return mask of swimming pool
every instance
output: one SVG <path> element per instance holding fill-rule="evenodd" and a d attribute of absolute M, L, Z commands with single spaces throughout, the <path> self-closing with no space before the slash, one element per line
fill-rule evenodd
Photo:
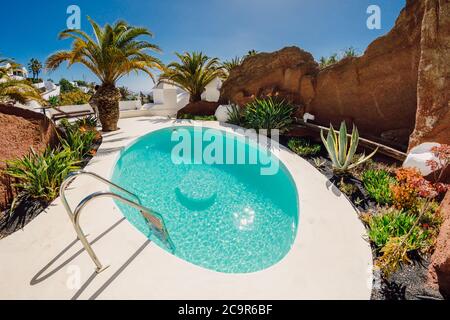
<path fill-rule="evenodd" d="M 188 126 L 168 128 L 153 132 L 140 138 L 121 153 L 114 169 L 112 180 L 119 185 L 137 194 L 140 198 L 143 205 L 162 215 L 175 247 L 174 255 L 198 266 L 224 273 L 248 273 L 263 270 L 274 265 L 287 255 L 296 238 L 299 214 L 297 189 L 287 169 L 273 154 L 262 151 L 260 147 L 250 143 L 244 136 L 225 133 L 219 130 Z M 116 203 L 126 218 L 140 231 L 162 248 L 167 249 L 151 232 L 145 220 L 138 211 L 122 204 Z M 198 157 L 211 150 L 211 144 L 205 143 L 199 148 L 195 141 L 209 141 L 222 148 L 224 163 L 207 163 L 199 161 Z M 174 141 L 174 136 L 180 136 L 179 132 L 188 133 L 192 138 L 190 142 L 192 149 L 203 152 L 180 153 L 174 156 L 179 140 Z M 268 162 L 279 164 L 275 174 L 269 175 L 260 174 Z M 256 151 L 263 161 L 254 164 L 248 161 L 251 153 Z M 239 155 L 244 149 L 248 160 L 240 164 Z M 235 161 L 230 161 L 230 153 Z M 216 159 L 222 156 L 215 154 Z"/>

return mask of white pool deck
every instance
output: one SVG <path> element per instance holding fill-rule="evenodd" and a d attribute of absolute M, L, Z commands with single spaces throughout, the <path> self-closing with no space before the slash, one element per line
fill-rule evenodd
<path fill-rule="evenodd" d="M 126 220 L 111 199 L 100 199 L 87 206 L 81 218 L 81 224 L 100 260 L 111 267 L 96 275 L 94 265 L 76 237 L 73 227 L 59 199 L 22 230 L 0 241 L 0 299 L 194 299 L 276 299 L 370 299 L 372 285 L 372 256 L 364 228 L 351 204 L 327 179 L 305 160 L 282 148 L 279 157 L 290 171 L 299 191 L 300 213 L 298 235 L 291 251 L 282 261 L 270 268 L 257 273 L 238 275 L 217 273 L 191 264 L 168 253 L 149 241 Z M 138 137 L 155 130 L 170 126 L 195 124 L 230 131 L 234 128 L 215 122 L 178 121 L 158 118 L 141 117 L 120 120 L 120 131 L 105 134 L 103 144 L 86 169 L 109 178 L 116 158 L 120 151 Z M 70 204 L 74 206 L 89 193 L 108 189 L 107 187 L 89 177 L 78 177 L 67 192 Z"/>

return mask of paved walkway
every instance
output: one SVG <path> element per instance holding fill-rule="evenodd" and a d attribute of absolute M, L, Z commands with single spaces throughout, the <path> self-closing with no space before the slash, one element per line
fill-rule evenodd
<path fill-rule="evenodd" d="M 364 239 L 365 230 L 348 200 L 322 175 L 306 161 L 282 148 L 280 158 L 291 172 L 300 194 L 300 215 L 298 236 L 290 253 L 279 263 L 265 271 L 244 275 L 222 274 L 195 266 L 168 253 L 149 241 L 128 222 L 110 199 L 101 199 L 87 206 L 81 219 L 81 223 L 99 258 L 111 267 L 99 274 L 95 273 L 93 263 L 76 238 L 75 232 L 59 198 L 50 207 L 22 230 L 0 241 L 0 299 L 370 299 L 372 284 L 372 257 L 370 247 Z M 120 120 L 119 126 L 122 130 L 104 135 L 104 141 L 97 155 L 85 169 L 109 178 L 112 172 L 115 160 L 122 149 L 135 139 L 149 132 L 168 126 L 194 123 L 189 121 L 180 122 L 166 119 L 143 117 Z M 89 193 L 107 189 L 102 184 L 87 177 L 78 177 L 68 190 L 69 203 L 73 206 Z M 204 122 L 205 126 L 233 131 L 230 127 L 224 128 L 217 122 Z"/>

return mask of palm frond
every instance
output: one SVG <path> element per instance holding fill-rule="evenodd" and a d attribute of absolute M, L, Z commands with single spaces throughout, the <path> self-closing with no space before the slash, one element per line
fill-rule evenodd
<path fill-rule="evenodd" d="M 156 45 L 148 41 L 138 38 L 143 37 L 152 37 L 153 35 L 150 31 L 144 28 L 130 26 L 126 21 L 119 21 L 112 25 L 108 24 L 102 27 L 89 17 L 88 18 L 93 31 L 93 36 L 88 35 L 86 32 L 79 30 L 65 30 L 60 33 L 60 39 L 73 39 L 71 50 L 56 52 L 47 59 L 46 65 L 49 70 L 54 70 L 60 66 L 63 62 L 67 62 L 69 67 L 75 64 L 83 64 L 97 76 L 103 84 L 114 84 L 122 77 L 134 71 L 142 71 L 153 78 L 152 68 L 162 69 L 162 64 L 159 60 L 148 53 L 149 51 L 156 52 L 161 52 L 160 48 Z"/>
<path fill-rule="evenodd" d="M 219 58 L 211 58 L 205 55 L 201 52 L 195 52 L 189 53 L 187 52 L 183 54 L 175 53 L 180 62 L 172 62 L 163 69 L 163 72 L 160 76 L 160 81 L 167 81 L 174 84 L 190 93 L 191 97 L 191 101 L 197 101 L 199 100 L 207 85 L 216 78 L 223 76 L 224 72 L 220 64 Z"/>

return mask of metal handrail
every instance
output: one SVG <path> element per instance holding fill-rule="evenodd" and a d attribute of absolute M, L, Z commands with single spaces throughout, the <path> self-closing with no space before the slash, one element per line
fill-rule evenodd
<path fill-rule="evenodd" d="M 94 173 L 86 171 L 78 171 L 72 173 L 65 179 L 60 188 L 60 196 L 64 206 L 72 222 L 78 237 L 81 242 L 96 266 L 96 272 L 99 273 L 106 269 L 108 266 L 104 267 L 95 253 L 82 230 L 80 224 L 80 216 L 82 211 L 86 206 L 89 203 L 95 199 L 105 197 L 109 197 L 120 201 L 134 208 L 139 210 L 146 220 L 154 226 L 158 223 L 161 224 L 156 228 L 164 230 L 167 242 L 171 249 L 174 250 L 174 246 L 169 236 L 163 219 L 161 215 L 153 212 L 149 209 L 143 206 L 138 196 L 100 176 Z M 106 191 L 93 193 L 82 199 L 73 212 L 68 203 L 65 193 L 67 187 L 76 177 L 82 175 L 87 175 L 95 178 L 100 181 L 121 191 L 136 199 L 137 202 L 133 201 L 113 192 Z M 154 221 L 156 217 L 158 221 Z"/>

